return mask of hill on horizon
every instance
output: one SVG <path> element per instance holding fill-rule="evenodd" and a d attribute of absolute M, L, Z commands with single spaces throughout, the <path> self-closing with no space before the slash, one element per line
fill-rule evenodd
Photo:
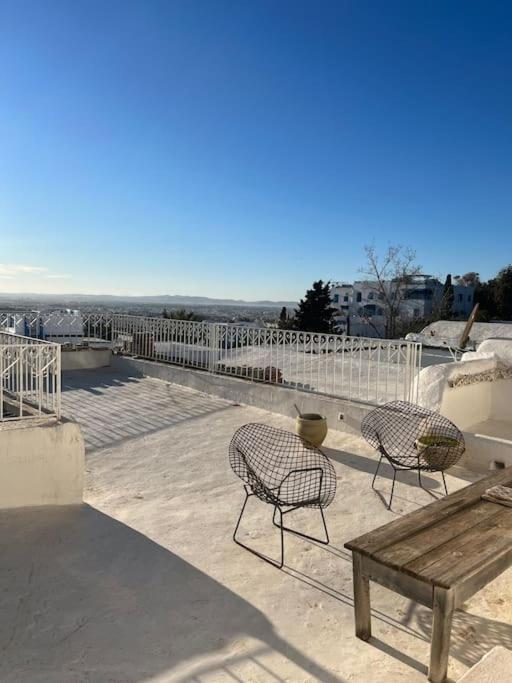
<path fill-rule="evenodd" d="M 133 296 L 114 295 L 72 294 L 65 293 L 59 294 L 12 293 L 0 293 L 0 299 L 5 300 L 45 301 L 55 303 L 77 302 L 106 304 L 111 303 L 129 303 L 192 306 L 218 305 L 229 306 L 274 307 L 295 307 L 298 302 L 284 301 L 272 301 L 268 300 L 248 301 L 240 299 L 221 299 L 199 296 L 177 295 L 155 295 Z"/>

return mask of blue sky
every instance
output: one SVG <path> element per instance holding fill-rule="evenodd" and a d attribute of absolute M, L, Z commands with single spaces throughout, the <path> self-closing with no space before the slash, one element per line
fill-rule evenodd
<path fill-rule="evenodd" d="M 405 2 L 245 0 L 222 1 L 0 0 L 0 291 L 73 292 L 133 294 L 177 293 L 252 299 L 297 299 L 315 278 L 352 280 L 364 262 L 363 245 L 372 241 L 382 250 L 391 242 L 411 245 L 426 272 L 442 276 L 476 269 L 486 278 L 512 260 L 512 46 L 512 4 L 505 2 Z"/>

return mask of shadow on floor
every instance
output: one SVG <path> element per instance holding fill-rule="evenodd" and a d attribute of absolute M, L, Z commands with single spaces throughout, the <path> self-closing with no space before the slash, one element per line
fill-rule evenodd
<path fill-rule="evenodd" d="M 139 436 L 153 433 L 184 421 L 200 417 L 230 408 L 232 404 L 226 400 L 192 391 L 153 379 L 132 376 L 107 367 L 95 370 L 64 372 L 62 382 L 62 408 L 65 416 L 75 420 L 79 423 L 83 433 L 88 451 L 111 446 Z"/>
<path fill-rule="evenodd" d="M 494 620 L 461 610 L 454 612 L 451 641 L 450 655 L 456 658 L 467 666 L 473 666 L 489 651 L 496 646 L 502 646 L 512 651 L 512 624 Z M 430 640 L 432 625 L 432 612 L 426 608 L 415 606 L 415 619 L 421 631 L 425 633 L 426 637 Z"/>
<path fill-rule="evenodd" d="M 469 668 L 477 663 L 487 653 L 497 645 L 512 650 L 512 624 L 487 618 L 458 609 L 454 615 L 450 645 L 450 655 Z M 411 601 L 405 618 L 399 620 L 379 610 L 373 601 L 371 612 L 373 618 L 408 635 L 430 644 L 432 625 L 432 611 Z M 293 578 L 310 586 L 352 608 L 354 607 L 353 596 L 342 592 L 294 568 L 285 565 L 283 570 Z M 368 643 L 390 656 L 426 675 L 428 671 L 428 665 L 418 661 L 402 650 L 398 650 L 391 645 L 372 635 Z M 344 551 L 333 552 L 343 560 L 351 561 Z M 329 547 L 316 544 L 320 548 L 333 553 Z"/>
<path fill-rule="evenodd" d="M 348 452 L 322 446 L 322 450 L 328 458 L 345 466 L 364 472 L 374 475 L 378 462 L 378 458 L 372 458 L 353 453 Z M 397 483 L 402 482 L 411 485 L 417 485 L 418 479 L 417 471 L 405 471 L 397 473 Z M 393 479 L 393 471 L 390 465 L 383 459 L 376 482 L 377 483 L 379 478 Z M 440 487 L 440 483 L 431 477 L 422 472 L 422 483 L 430 488 L 436 489 Z"/>
<path fill-rule="evenodd" d="M 233 678 L 232 665 L 245 658 L 236 654 L 231 661 L 224 650 L 232 641 L 250 637 L 260 641 L 242 664 L 263 670 L 269 666 L 258 661 L 259 654 L 273 650 L 303 670 L 304 681 L 313 677 L 329 683 L 342 683 L 342 679 L 333 675 L 278 636 L 267 618 L 249 603 L 204 573 L 142 534 L 87 505 L 68 508 L 50 508 L 3 512 L 0 516 L 0 547 L 3 570 L 0 574 L 1 648 L 0 681 L 21 683 L 86 680 L 134 682 L 144 680 L 163 672 L 174 672 L 172 680 L 193 680 L 189 675 L 182 679 L 176 669 L 192 663 L 203 672 L 212 671 L 228 680 Z M 269 671 L 269 679 L 281 680 L 277 674 Z"/>

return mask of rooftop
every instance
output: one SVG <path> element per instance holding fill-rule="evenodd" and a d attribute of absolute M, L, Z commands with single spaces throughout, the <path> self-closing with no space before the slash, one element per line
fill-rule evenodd
<path fill-rule="evenodd" d="M 80 422 L 87 442 L 87 481 L 84 506 L 3 511 L 0 517 L 2 566 L 0 585 L 2 602 L 0 679 L 6 683 L 88 681 L 134 682 L 297 681 L 347 682 L 352 681 L 425 681 L 430 645 L 431 611 L 372 584 L 374 638 L 367 644 L 354 637 L 351 556 L 342 546 L 346 541 L 431 501 L 431 496 L 417 487 L 414 473 L 402 475 L 395 494 L 396 508 L 390 513 L 370 486 L 376 463 L 374 452 L 359 437 L 330 430 L 325 445 L 337 473 L 339 491 L 326 513 L 332 544 L 324 547 L 288 534 L 284 569 L 279 571 L 232 543 L 232 534 L 243 497 L 242 486 L 230 470 L 226 449 L 235 429 L 248 422 L 260 422 L 292 430 L 294 422 L 288 418 L 206 395 L 154 379 L 133 377 L 109 369 L 71 372 L 63 374 L 63 413 Z M 456 615 L 451 643 L 450 676 L 455 679 L 497 643 L 512 648 L 512 627 L 507 623 L 512 595 L 512 574 L 507 572 L 472 598 Z M 269 507 L 252 499 L 244 530 L 251 543 L 269 555 L 279 552 Z M 451 491 L 467 484 L 475 476 L 461 470 L 446 478 Z M 313 534 L 318 520 L 315 511 L 299 511 L 296 518 Z M 433 495 L 441 495 L 439 477 L 423 476 Z"/>

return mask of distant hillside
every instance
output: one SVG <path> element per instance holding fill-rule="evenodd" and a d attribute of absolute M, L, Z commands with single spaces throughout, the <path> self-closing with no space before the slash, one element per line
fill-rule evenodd
<path fill-rule="evenodd" d="M 0 300 L 19 301 L 44 301 L 51 303 L 81 302 L 91 304 L 119 304 L 123 303 L 142 304 L 160 304 L 168 306 L 233 306 L 264 307 L 295 307 L 297 302 L 264 300 L 256 301 L 250 301 L 230 299 L 220 299 L 198 296 L 176 295 L 130 296 L 75 294 L 47 294 L 25 293 L 0 293 Z"/>

